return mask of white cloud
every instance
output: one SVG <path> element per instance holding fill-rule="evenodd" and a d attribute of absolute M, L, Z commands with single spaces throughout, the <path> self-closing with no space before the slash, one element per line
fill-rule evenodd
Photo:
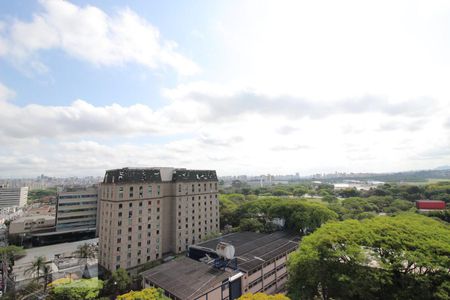
<path fill-rule="evenodd" d="M 11 90 L 7 87 L 1 83 L 0 84 L 0 104 L 1 106 L 1 102 L 4 101 L 8 100 L 14 97 L 15 95 L 14 91 Z"/>
<path fill-rule="evenodd" d="M 450 108 L 448 82 L 450 72 L 448 23 L 450 12 L 448 1 L 330 1 L 288 1 L 240 1 L 238 10 L 230 6 L 210 18 L 219 24 L 218 28 L 201 27 L 201 35 L 187 28 L 206 61 L 208 78 L 198 82 L 186 82 L 173 88 L 164 89 L 162 95 L 168 101 L 157 109 L 144 104 L 99 106 L 88 103 L 93 99 L 76 100 L 71 105 L 61 106 L 31 104 L 20 106 L 8 101 L 14 94 L 0 84 L 0 174 L 12 174 L 18 170 L 26 174 L 55 173 L 102 174 L 105 169 L 126 166 L 150 166 L 159 165 L 217 169 L 219 174 L 302 173 L 345 171 L 393 171 L 430 168 L 448 164 L 450 143 Z M 18 20 L 0 24 L 0 55 L 32 64 L 42 71 L 46 70 L 39 60 L 39 52 L 48 49 L 60 49 L 72 57 L 101 66 L 134 63 L 153 68 L 171 67 L 183 74 L 193 73 L 199 68 L 182 54 L 175 43 L 162 38 L 158 30 L 130 9 L 119 10 L 113 16 L 93 6 L 80 7 L 64 1 L 42 1 L 43 11 L 34 15 L 31 21 Z"/>
<path fill-rule="evenodd" d="M 116 66 L 128 63 L 134 63 L 143 65 L 153 69 L 169 66 L 182 75 L 190 75 L 198 72 L 199 68 L 195 63 L 178 52 L 178 47 L 175 42 L 161 38 L 159 30 L 130 9 L 119 10 L 116 15 L 109 15 L 100 9 L 94 6 L 79 7 L 67 1 L 40 0 L 44 12 L 34 14 L 31 22 L 27 22 L 16 19 L 0 27 L 0 55 L 7 56 L 19 63 L 28 62 L 35 65 L 42 71 L 42 64 L 38 63 L 38 51 L 53 49 L 61 49 L 71 56 L 101 66 Z"/>

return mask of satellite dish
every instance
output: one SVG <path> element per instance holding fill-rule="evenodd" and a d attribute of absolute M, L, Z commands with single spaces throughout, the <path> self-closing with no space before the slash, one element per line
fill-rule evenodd
<path fill-rule="evenodd" d="M 229 260 L 233 259 L 235 254 L 235 250 L 234 246 L 228 243 L 224 242 L 219 242 L 216 247 L 216 252 L 219 256 L 224 257 L 224 258 Z"/>

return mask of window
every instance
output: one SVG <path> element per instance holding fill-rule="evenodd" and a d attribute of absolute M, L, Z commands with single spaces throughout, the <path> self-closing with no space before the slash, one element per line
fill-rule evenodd
<path fill-rule="evenodd" d="M 148 194 L 151 198 L 152 194 L 152 186 L 150 185 L 148 185 Z M 150 201 L 149 202 L 150 204 Z"/>
<path fill-rule="evenodd" d="M 132 209 L 133 204 L 131 201 L 129 204 L 130 209 L 131 207 Z"/>
<path fill-rule="evenodd" d="M 192 192 L 194 192 L 194 184 L 192 184 Z"/>
<path fill-rule="evenodd" d="M 122 212 L 119 212 L 118 215 L 118 217 L 122 217 Z"/>
<path fill-rule="evenodd" d="M 117 241 L 117 243 L 121 243 L 121 238 L 118 238 Z"/>
<path fill-rule="evenodd" d="M 160 193 L 160 185 L 158 185 L 157 188 L 157 194 L 159 197 Z"/>
<path fill-rule="evenodd" d="M 181 192 L 181 184 L 179 184 L 178 187 L 178 192 Z"/>
<path fill-rule="evenodd" d="M 133 187 L 132 185 L 129 189 L 129 197 L 132 198 L 133 198 Z"/>
<path fill-rule="evenodd" d="M 122 209 L 122 204 L 119 204 L 119 209 Z"/>
<path fill-rule="evenodd" d="M 139 189 L 139 197 L 142 198 L 143 198 L 143 186 L 140 186 Z M 140 206 L 142 206 L 142 202 L 140 202 Z"/>

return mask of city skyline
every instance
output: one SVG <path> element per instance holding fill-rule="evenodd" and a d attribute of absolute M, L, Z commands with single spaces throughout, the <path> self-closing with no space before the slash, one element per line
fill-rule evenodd
<path fill-rule="evenodd" d="M 130 2 L 113 1 L 106 5 L 100 1 L 42 1 L 1 3 L 0 24 L 0 174 L 0 178 L 34 177 L 43 174 L 58 176 L 103 175 L 106 170 L 120 167 L 179 166 L 195 169 L 216 169 L 219 175 L 302 174 L 345 172 L 389 172 L 430 169 L 450 164 L 450 104 L 446 78 L 450 78 L 450 30 L 448 26 L 450 4 L 443 1 L 379 1 L 375 2 L 353 1 L 315 3 L 291 1 L 282 2 L 258 1 Z"/>

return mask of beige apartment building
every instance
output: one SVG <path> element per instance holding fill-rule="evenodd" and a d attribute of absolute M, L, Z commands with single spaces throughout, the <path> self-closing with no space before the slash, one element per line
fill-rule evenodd
<path fill-rule="evenodd" d="M 9 228 L 9 234 L 12 235 L 28 233 L 34 233 L 44 231 L 54 230 L 55 224 L 55 216 L 49 215 L 34 215 L 30 216 L 27 216 L 19 218 L 11 222 Z"/>
<path fill-rule="evenodd" d="M 162 258 L 165 254 L 185 252 L 189 245 L 199 242 L 219 232 L 219 210 L 217 178 L 216 172 L 211 170 L 193 170 L 169 168 L 124 168 L 122 169 L 108 170 L 100 187 L 99 198 L 100 202 L 99 229 L 99 264 L 110 271 L 122 268 L 129 270 L 144 263 Z"/>

